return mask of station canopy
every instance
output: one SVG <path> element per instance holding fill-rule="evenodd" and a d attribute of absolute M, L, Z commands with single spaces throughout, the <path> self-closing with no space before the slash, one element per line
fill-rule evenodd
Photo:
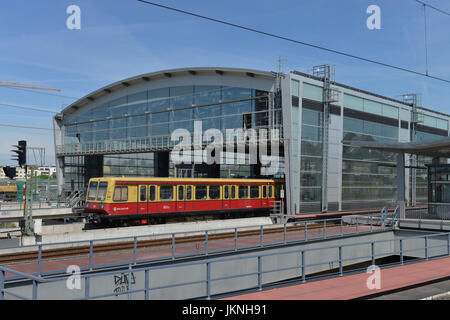
<path fill-rule="evenodd" d="M 433 157 L 437 157 L 450 158 L 450 137 L 440 138 L 441 139 L 423 141 L 405 142 L 386 142 L 364 141 L 345 141 L 344 143 L 353 147 L 357 147 L 370 149 L 384 151 L 388 151 L 398 153 L 404 153 L 420 155 Z"/>

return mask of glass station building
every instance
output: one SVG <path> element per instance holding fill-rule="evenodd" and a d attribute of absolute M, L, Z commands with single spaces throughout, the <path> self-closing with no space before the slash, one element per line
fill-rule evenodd
<path fill-rule="evenodd" d="M 171 132 L 181 128 L 194 132 L 194 121 L 201 121 L 203 133 L 208 129 L 218 129 L 226 136 L 226 129 L 256 129 L 279 129 L 280 163 L 278 172 L 270 177 L 285 179 L 288 212 L 293 214 L 305 212 L 330 211 L 369 208 L 378 208 L 396 199 L 396 155 L 385 152 L 355 148 L 346 145 L 346 141 L 362 140 L 367 141 L 405 142 L 432 139 L 448 136 L 450 116 L 420 107 L 414 122 L 413 105 L 337 83 L 331 83 L 336 99 L 326 103 L 329 116 L 327 122 L 324 116 L 324 82 L 322 78 L 295 71 L 284 74 L 253 70 L 225 68 L 187 68 L 148 73 L 117 82 L 95 91 L 68 106 L 54 118 L 56 158 L 59 193 L 66 195 L 73 191 L 85 189 L 90 178 L 100 176 L 218 177 L 267 177 L 263 164 L 173 164 L 169 153 L 177 142 L 171 140 Z M 408 202 L 427 200 L 427 169 L 415 169 L 406 171 Z M 421 158 L 414 161 L 416 167 L 431 163 L 431 159 Z M 406 159 L 408 165 L 413 159 Z"/>

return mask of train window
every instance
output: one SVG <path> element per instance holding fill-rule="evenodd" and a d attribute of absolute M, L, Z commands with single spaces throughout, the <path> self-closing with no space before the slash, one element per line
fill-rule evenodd
<path fill-rule="evenodd" d="M 149 200 L 151 201 L 155 201 L 156 197 L 156 190 L 155 192 L 156 187 L 154 186 L 149 186 Z"/>
<path fill-rule="evenodd" d="M 94 181 L 93 181 L 89 183 L 88 200 L 95 200 L 97 192 L 97 190 L 98 182 Z"/>
<path fill-rule="evenodd" d="M 263 198 L 266 198 L 267 196 L 267 186 L 264 186 L 262 187 L 263 191 Z"/>
<path fill-rule="evenodd" d="M 209 186 L 209 199 L 212 200 L 216 200 L 220 199 L 220 186 Z"/>
<path fill-rule="evenodd" d="M 259 198 L 259 186 L 251 186 L 250 189 L 250 197 L 251 199 L 255 199 Z"/>
<path fill-rule="evenodd" d="M 126 186 L 116 186 L 114 190 L 114 194 L 113 199 L 115 201 L 127 201 L 128 199 L 128 187 Z"/>
<path fill-rule="evenodd" d="M 106 196 L 107 187 L 108 183 L 106 182 L 100 182 L 98 189 L 97 198 L 98 201 L 104 201 Z"/>
<path fill-rule="evenodd" d="M 239 195 L 239 199 L 247 199 L 248 197 L 248 186 L 239 186 L 238 195 Z"/>
<path fill-rule="evenodd" d="M 160 189 L 160 200 L 173 200 L 173 186 L 161 186 Z"/>
<path fill-rule="evenodd" d="M 147 194 L 146 189 L 147 189 L 146 186 L 141 186 L 140 189 L 140 201 L 146 201 L 146 192 Z"/>
<path fill-rule="evenodd" d="M 226 199 L 230 198 L 229 197 L 229 186 L 224 186 L 224 194 L 223 198 Z"/>
<path fill-rule="evenodd" d="M 186 200 L 192 200 L 192 186 L 186 186 Z"/>
<path fill-rule="evenodd" d="M 269 186 L 268 189 L 268 197 L 271 198 L 273 197 L 273 186 Z"/>
<path fill-rule="evenodd" d="M 205 186 L 196 186 L 195 189 L 195 196 L 196 200 L 206 200 L 207 198 L 207 187 Z"/>
<path fill-rule="evenodd" d="M 236 191 L 235 193 L 236 188 L 235 186 L 231 186 L 231 199 L 235 199 L 236 195 Z"/>
<path fill-rule="evenodd" d="M 178 186 L 178 200 L 180 201 L 184 200 L 184 186 Z"/>

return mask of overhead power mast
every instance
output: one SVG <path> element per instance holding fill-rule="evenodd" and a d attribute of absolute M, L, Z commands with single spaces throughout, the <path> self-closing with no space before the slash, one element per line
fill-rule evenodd
<path fill-rule="evenodd" d="M 323 154 L 322 165 L 322 187 L 321 208 L 322 212 L 328 212 L 328 165 L 329 133 L 330 115 L 329 111 L 330 107 L 330 103 L 339 101 L 339 91 L 331 87 L 331 84 L 335 82 L 335 71 L 333 66 L 326 64 L 313 67 L 313 76 L 320 78 L 323 82 L 323 122 L 322 120 L 323 130 L 322 145 L 323 149 L 322 156 Z"/>

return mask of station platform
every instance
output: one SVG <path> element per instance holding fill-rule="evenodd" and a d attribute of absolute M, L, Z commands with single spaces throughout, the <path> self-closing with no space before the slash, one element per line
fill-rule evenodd
<path fill-rule="evenodd" d="M 362 273 L 322 280 L 308 282 L 300 284 L 235 296 L 225 298 L 224 300 L 341 300 L 360 299 L 372 297 L 376 295 L 427 284 L 431 282 L 450 279 L 450 257 L 414 263 L 382 269 L 381 270 L 381 284 L 380 289 L 367 289 L 367 280 L 374 274 L 366 273 Z"/>
<path fill-rule="evenodd" d="M 340 211 L 324 212 L 316 213 L 318 212 L 312 213 L 305 213 L 293 215 L 287 215 L 287 218 L 296 220 L 301 219 L 321 219 L 338 216 L 359 215 L 374 213 L 379 213 L 381 209 L 368 209 L 366 210 L 358 210 Z M 425 206 L 416 206 L 414 207 L 407 207 L 406 210 L 415 210 L 428 208 Z M 388 212 L 392 212 L 395 210 L 395 206 L 391 208 L 387 208 Z"/>

